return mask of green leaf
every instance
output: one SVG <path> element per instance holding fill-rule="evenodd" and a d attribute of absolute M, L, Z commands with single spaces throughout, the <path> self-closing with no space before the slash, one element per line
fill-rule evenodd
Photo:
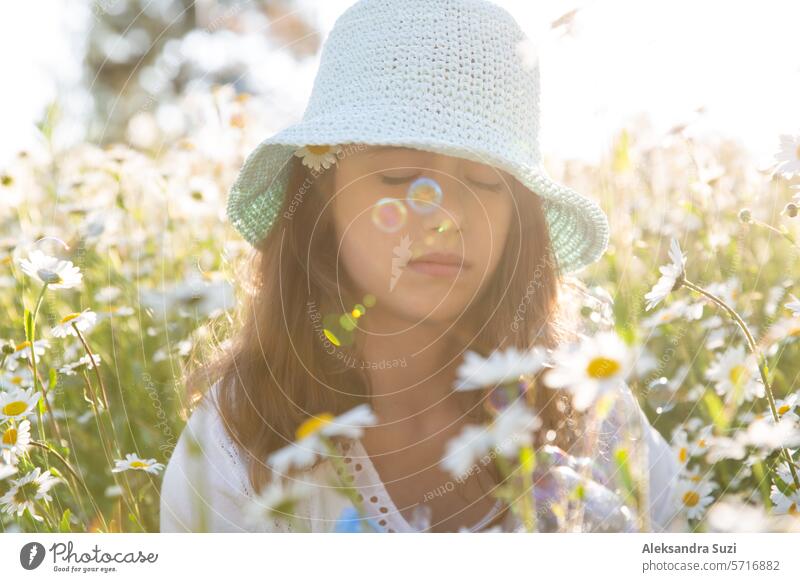
<path fill-rule="evenodd" d="M 70 519 L 71 513 L 70 509 L 66 509 L 63 513 L 60 521 L 59 528 L 60 533 L 71 533 L 70 523 Z"/>
<path fill-rule="evenodd" d="M 29 309 L 25 308 L 24 311 L 24 324 L 25 336 L 27 341 L 33 341 L 33 322 L 32 313 Z"/>
<path fill-rule="evenodd" d="M 763 461 L 755 462 L 752 467 L 754 476 L 758 483 L 765 509 L 770 509 L 773 505 L 770 496 L 770 487 L 769 478 L 767 480 L 765 468 Z"/>
<path fill-rule="evenodd" d="M 715 426 L 722 435 L 726 433 L 729 423 L 722 401 L 713 390 L 707 390 L 702 398 L 710 417 Z"/>
<path fill-rule="evenodd" d="M 48 390 L 51 390 L 55 388 L 57 383 L 57 373 L 55 369 L 53 368 L 49 368 L 49 386 Z"/>
<path fill-rule="evenodd" d="M 613 455 L 622 487 L 626 498 L 626 502 L 631 502 L 636 500 L 636 490 L 634 481 L 630 466 L 629 453 L 627 449 L 623 447 L 619 447 L 614 451 Z"/>

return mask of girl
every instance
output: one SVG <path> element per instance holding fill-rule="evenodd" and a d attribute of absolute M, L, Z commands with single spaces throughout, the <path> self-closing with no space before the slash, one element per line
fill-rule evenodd
<path fill-rule="evenodd" d="M 456 480 L 442 467 L 464 451 L 447 445 L 465 429 L 513 406 L 493 406 L 494 392 L 452 388 L 467 350 L 487 355 L 511 347 L 528 358 L 534 346 L 550 349 L 577 337 L 579 329 L 569 314 L 579 299 L 569 295 L 570 274 L 599 259 L 609 236 L 605 215 L 593 201 L 551 180 L 543 170 L 538 146 L 539 70 L 525 54 L 526 38 L 509 13 L 485 0 L 360 0 L 339 17 L 326 43 L 304 120 L 264 141 L 248 158 L 231 190 L 227 210 L 233 226 L 257 249 L 253 285 L 242 328 L 223 357 L 191 375 L 187 385 L 211 387 L 191 417 L 168 464 L 162 488 L 161 531 L 333 531 L 354 505 L 377 531 L 479 531 L 489 528 L 522 529 L 513 511 L 496 497 L 504 478 L 491 462 Z M 649 522 L 654 530 L 666 529 L 673 519 L 673 490 L 678 469 L 670 450 L 620 381 L 621 411 L 600 432 L 602 446 L 622 437 L 620 418 L 642 430 L 649 458 Z M 547 390 L 537 374 L 526 396 L 536 414 L 535 447 L 554 446 L 567 453 L 582 453 L 590 426 L 559 391 Z M 594 530 L 631 529 L 618 507 L 588 516 Z M 612 494 L 598 485 L 591 494 L 606 500 Z"/>

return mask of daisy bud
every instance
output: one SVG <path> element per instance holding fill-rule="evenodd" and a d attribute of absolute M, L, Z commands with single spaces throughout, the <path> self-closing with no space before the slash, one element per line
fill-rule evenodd
<path fill-rule="evenodd" d="M 798 214 L 798 205 L 790 202 L 785 206 L 784 211 L 787 216 L 791 218 L 795 218 Z"/>
<path fill-rule="evenodd" d="M 752 215 L 750 210 L 745 208 L 740 210 L 738 216 L 741 223 L 747 224 L 752 222 Z"/>
<path fill-rule="evenodd" d="M 2 346 L 2 354 L 7 355 L 9 355 L 15 352 L 15 348 L 12 344 L 6 343 L 5 342 Z"/>

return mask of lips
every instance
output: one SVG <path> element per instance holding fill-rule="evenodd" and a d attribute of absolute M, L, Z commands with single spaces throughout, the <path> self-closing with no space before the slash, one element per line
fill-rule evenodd
<path fill-rule="evenodd" d="M 452 277 L 469 268 L 471 266 L 461 256 L 450 253 L 429 253 L 412 259 L 406 267 L 413 270 L 427 275 L 439 277 Z"/>

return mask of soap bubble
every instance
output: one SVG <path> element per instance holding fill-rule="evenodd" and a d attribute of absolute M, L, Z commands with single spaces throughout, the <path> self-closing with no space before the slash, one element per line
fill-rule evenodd
<path fill-rule="evenodd" d="M 376 227 L 384 232 L 393 233 L 401 229 L 405 224 L 407 217 L 407 210 L 403 202 L 397 199 L 389 198 L 383 198 L 374 205 L 372 212 L 372 220 Z"/>
<path fill-rule="evenodd" d="M 406 199 L 410 207 L 417 212 L 425 214 L 433 212 L 441 204 L 443 197 L 443 193 L 441 187 L 435 180 L 425 177 L 421 177 L 410 184 Z"/>

